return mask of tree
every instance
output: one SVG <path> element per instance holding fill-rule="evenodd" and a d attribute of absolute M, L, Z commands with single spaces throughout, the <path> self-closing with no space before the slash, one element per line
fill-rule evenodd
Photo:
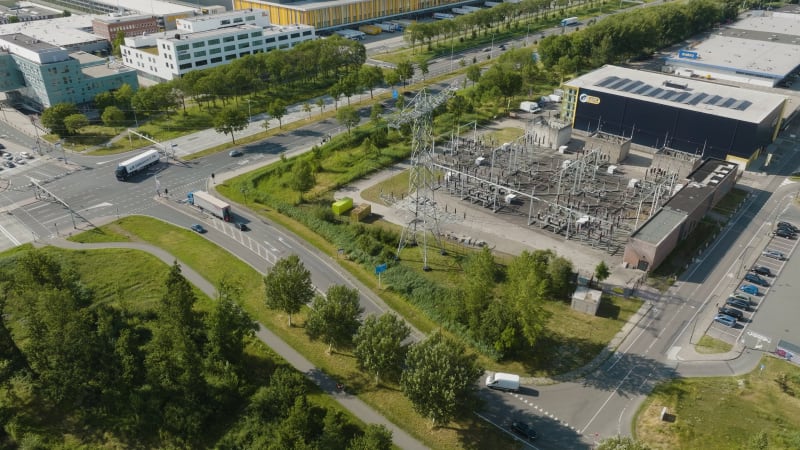
<path fill-rule="evenodd" d="M 420 71 L 423 77 L 424 78 L 429 72 L 429 67 L 427 59 L 421 58 L 420 57 L 417 64 Z"/>
<path fill-rule="evenodd" d="M 62 12 L 62 17 L 69 17 L 71 16 L 71 12 L 69 10 L 65 10 L 63 11 Z"/>
<path fill-rule="evenodd" d="M 359 293 L 357 289 L 352 289 L 339 285 L 335 285 L 330 287 L 325 295 L 316 295 L 306 325 L 307 334 L 313 339 L 320 339 L 329 346 L 328 351 L 329 355 L 334 347 L 344 347 L 352 345 L 353 337 L 359 327 L 359 317 L 363 311 L 359 303 Z"/>
<path fill-rule="evenodd" d="M 267 113 L 273 118 L 277 119 L 279 122 L 279 128 L 283 129 L 282 128 L 282 119 L 287 113 L 287 108 L 284 102 L 280 99 L 276 99 L 269 104 L 267 108 Z"/>
<path fill-rule="evenodd" d="M 650 447 L 630 437 L 624 436 L 616 436 L 614 437 L 606 438 L 600 442 L 596 448 L 598 450 L 650 450 Z"/>
<path fill-rule="evenodd" d="M 597 280 L 598 284 L 599 284 L 606 280 L 610 276 L 610 272 L 609 268 L 605 262 L 606 261 L 600 261 L 595 268 L 594 275 Z"/>
<path fill-rule="evenodd" d="M 467 258 L 464 267 L 464 281 L 463 286 L 466 314 L 470 330 L 477 331 L 480 325 L 480 317 L 482 313 L 492 301 L 493 294 L 492 292 L 496 284 L 497 268 L 492 254 L 488 247 L 483 247 L 480 252 L 470 254 Z"/>
<path fill-rule="evenodd" d="M 399 81 L 405 85 L 407 80 L 410 80 L 413 76 L 414 72 L 414 68 L 412 62 L 405 60 L 398 63 L 395 70 L 399 78 Z"/>
<path fill-rule="evenodd" d="M 475 356 L 467 354 L 463 344 L 436 331 L 426 339 L 410 348 L 400 383 L 403 391 L 412 403 L 414 409 L 424 417 L 431 419 L 433 427 L 447 423 L 454 417 L 459 408 L 464 407 L 471 401 L 475 382 L 484 371 L 478 366 Z"/>
<path fill-rule="evenodd" d="M 401 82 L 400 73 L 396 70 L 390 70 L 386 73 L 385 77 L 385 81 L 388 85 L 393 87 Z"/>
<path fill-rule="evenodd" d="M 234 132 L 243 130 L 249 125 L 249 119 L 245 112 L 241 111 L 238 107 L 233 106 L 229 106 L 224 108 L 214 117 L 213 121 L 214 129 L 219 133 L 230 134 L 232 138 L 232 142 L 235 144 Z"/>
<path fill-rule="evenodd" d="M 546 276 L 546 256 L 541 256 L 537 253 L 524 252 L 514 258 L 508 267 L 507 275 L 508 281 L 505 289 L 504 296 L 513 305 L 521 329 L 521 333 L 527 342 L 529 346 L 533 347 L 543 331 L 548 318 L 547 312 L 544 310 L 543 303 L 549 290 L 549 282 Z"/>
<path fill-rule="evenodd" d="M 19 17 L 15 15 L 11 15 L 10 17 L 9 15 L 7 20 L 9 24 L 17 23 L 21 22 L 20 21 Z"/>
<path fill-rule="evenodd" d="M 112 42 L 112 54 L 117 57 L 121 57 L 121 46 L 124 45 L 125 34 L 123 30 L 118 30 Z"/>
<path fill-rule="evenodd" d="M 44 110 L 41 117 L 41 122 L 43 126 L 50 130 L 51 133 L 62 136 L 67 134 L 67 130 L 64 121 L 65 118 L 71 115 L 80 113 L 79 112 L 75 104 L 69 103 L 59 103 Z"/>
<path fill-rule="evenodd" d="M 368 424 L 364 431 L 364 435 L 354 438 L 347 447 L 348 450 L 390 450 L 392 447 L 392 433 L 384 425 L 374 424 Z"/>
<path fill-rule="evenodd" d="M 241 299 L 241 289 L 238 284 L 224 280 L 220 283 L 218 299 L 206 320 L 206 328 L 208 332 L 206 347 L 207 358 L 225 365 L 229 365 L 240 368 L 246 344 L 248 338 L 252 337 L 257 329 L 257 325 L 251 318 L 248 313 L 241 308 L 238 303 Z"/>
<path fill-rule="evenodd" d="M 380 85 L 384 80 L 384 76 L 383 71 L 380 67 L 371 65 L 364 65 L 359 70 L 360 84 L 370 90 L 371 100 L 373 97 L 373 92 L 374 88 Z"/>
<path fill-rule="evenodd" d="M 356 347 L 354 353 L 360 367 L 375 376 L 375 383 L 380 383 L 381 376 L 399 374 L 406 356 L 408 346 L 403 343 L 410 336 L 410 329 L 403 320 L 389 312 L 378 317 L 371 315 L 366 318 L 359 328 L 354 338 Z"/>
<path fill-rule="evenodd" d="M 81 129 L 89 125 L 89 120 L 84 114 L 78 113 L 76 114 L 72 114 L 64 118 L 64 126 L 67 132 L 67 134 L 72 135 L 78 134 Z"/>
<path fill-rule="evenodd" d="M 357 110 L 349 106 L 347 106 L 339 109 L 336 114 L 337 121 L 342 125 L 346 127 L 349 135 L 352 127 L 358 125 L 360 118 Z"/>
<path fill-rule="evenodd" d="M 302 105 L 303 111 L 307 113 L 309 119 L 311 118 L 311 114 L 312 108 L 311 104 L 307 102 L 306 102 Z"/>
<path fill-rule="evenodd" d="M 315 103 L 316 105 L 320 110 L 320 114 L 322 114 L 324 112 L 325 100 L 321 97 L 317 98 L 317 99 Z"/>
<path fill-rule="evenodd" d="M 112 105 L 105 108 L 101 116 L 101 120 L 106 126 L 113 127 L 118 127 L 123 125 L 125 120 L 125 113 L 117 107 Z"/>
<path fill-rule="evenodd" d="M 481 70 L 479 65 L 473 64 L 468 67 L 466 73 L 466 78 L 470 80 L 473 84 L 473 87 L 480 80 L 481 76 Z"/>
<path fill-rule="evenodd" d="M 288 322 L 290 327 L 292 326 L 291 319 L 292 314 L 299 312 L 302 306 L 310 302 L 314 297 L 314 288 L 311 282 L 311 276 L 297 255 L 290 255 L 289 257 L 283 258 L 277 262 L 264 278 L 266 299 L 266 306 L 272 309 L 279 309 L 288 314 Z"/>
<path fill-rule="evenodd" d="M 311 163 L 305 158 L 296 160 L 292 167 L 292 177 L 289 183 L 291 188 L 299 192 L 305 192 L 312 188 L 316 183 L 316 181 Z"/>

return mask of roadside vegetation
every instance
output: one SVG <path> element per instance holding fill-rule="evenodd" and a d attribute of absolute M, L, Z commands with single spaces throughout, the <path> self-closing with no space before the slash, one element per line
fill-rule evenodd
<path fill-rule="evenodd" d="M 184 280 L 179 266 L 167 266 L 144 252 L 123 249 L 78 251 L 23 246 L 0 255 L 0 285 L 4 293 L 0 305 L 0 353 L 4 356 L 0 368 L 0 448 L 192 447 L 258 448 L 269 441 L 279 448 L 294 448 L 300 445 L 318 445 L 322 448 L 341 448 L 371 439 L 381 448 L 391 448 L 388 430 L 370 426 L 364 438 L 364 424 L 350 416 L 333 400 L 254 337 L 255 324 L 239 306 L 243 292 L 232 279 L 218 278 L 219 297 L 211 300 Z"/>
<path fill-rule="evenodd" d="M 762 359 L 763 371 L 758 367 L 752 372 L 741 376 L 676 379 L 659 385 L 639 409 L 635 422 L 635 436 L 652 449 L 720 449 L 725 448 L 750 449 L 800 449 L 800 397 L 800 367 L 768 355 Z M 663 406 L 668 408 L 669 420 L 662 421 L 660 416 Z"/>
<path fill-rule="evenodd" d="M 403 393 L 403 385 L 391 370 L 380 375 L 377 385 L 374 370 L 360 368 L 355 357 L 358 352 L 356 347 L 336 345 L 331 352 L 330 344 L 319 338 L 311 339 L 307 332 L 310 310 L 306 305 L 292 315 L 292 327 L 288 323 L 288 315 L 280 309 L 274 310 L 267 309 L 263 276 L 241 260 L 209 241 L 186 229 L 181 229 L 150 218 L 131 216 L 71 238 L 80 242 L 117 242 L 122 241 L 145 242 L 164 249 L 198 272 L 210 282 L 216 285 L 222 280 L 235 280 L 241 291 L 241 306 L 254 320 L 267 327 L 324 372 L 343 382 L 348 392 L 357 395 L 394 423 L 398 424 L 432 448 L 451 449 L 461 448 L 464 442 L 470 442 L 473 447 L 479 449 L 514 448 L 514 443 L 504 434 L 472 414 L 473 407 L 465 407 L 457 411 L 448 425 L 431 428 L 431 421 L 415 412 L 414 405 Z M 486 359 L 477 355 L 471 359 L 482 367 Z M 462 395 L 462 399 L 469 400 L 472 395 Z M 375 281 L 369 286 L 378 289 Z M 450 347 L 461 344 L 451 342 Z"/>

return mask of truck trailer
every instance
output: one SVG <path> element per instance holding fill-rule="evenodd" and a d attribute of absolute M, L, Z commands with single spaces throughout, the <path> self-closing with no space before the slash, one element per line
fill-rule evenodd
<path fill-rule="evenodd" d="M 379 27 L 380 27 L 382 31 L 392 33 L 396 31 L 397 31 L 397 26 L 394 24 L 386 22 L 382 22 L 384 23 L 380 23 L 374 24 Z"/>
<path fill-rule="evenodd" d="M 231 209 L 229 204 L 203 191 L 194 191 L 188 193 L 187 199 L 188 203 L 198 207 L 200 210 L 207 211 L 213 215 L 227 222 L 230 222 L 232 218 L 231 213 Z"/>
<path fill-rule="evenodd" d="M 570 17 L 568 18 L 562 19 L 560 26 L 564 27 L 573 25 L 577 25 L 579 22 L 579 18 L 577 17 Z"/>
<path fill-rule="evenodd" d="M 118 164 L 117 168 L 115 170 L 115 175 L 118 180 L 122 181 L 126 180 L 131 176 L 159 162 L 160 158 L 160 154 L 157 150 L 151 149 Z"/>
<path fill-rule="evenodd" d="M 381 27 L 374 25 L 361 25 L 358 30 L 366 34 L 371 35 L 377 35 L 381 34 L 382 31 Z"/>
<path fill-rule="evenodd" d="M 434 13 L 432 17 L 437 20 L 444 20 L 453 19 L 455 16 L 453 14 L 445 13 Z"/>
<path fill-rule="evenodd" d="M 487 376 L 485 383 L 487 387 L 496 390 L 518 392 L 520 385 L 520 379 L 519 375 L 497 372 L 498 373 L 491 374 Z"/>

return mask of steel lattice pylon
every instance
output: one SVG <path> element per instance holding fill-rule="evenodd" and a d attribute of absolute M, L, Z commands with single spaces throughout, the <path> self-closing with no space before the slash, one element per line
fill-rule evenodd
<path fill-rule="evenodd" d="M 433 111 L 442 104 L 454 93 L 455 89 L 451 85 L 436 94 L 430 94 L 425 90 L 420 91 L 407 107 L 389 120 L 389 128 L 399 128 L 406 124 L 411 123 L 412 137 L 411 168 L 409 175 L 409 195 L 401 202 L 412 214 L 401 235 L 397 252 L 398 258 L 403 248 L 410 243 L 414 244 L 422 242 L 423 270 L 429 270 L 427 257 L 428 235 L 430 234 L 437 243 L 440 249 L 443 249 L 440 239 L 439 224 L 439 215 L 434 198 L 435 189 L 438 182 L 434 172 L 432 154 L 434 150 L 433 125 Z"/>

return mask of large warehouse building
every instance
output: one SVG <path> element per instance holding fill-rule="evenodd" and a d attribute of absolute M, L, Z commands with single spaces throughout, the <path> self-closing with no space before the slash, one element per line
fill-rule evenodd
<path fill-rule="evenodd" d="M 723 26 L 705 39 L 680 50 L 665 59 L 665 63 L 668 69 L 681 76 L 725 80 L 769 87 L 790 83 L 800 63 L 800 14 L 787 12 L 749 11 L 746 17 L 734 23 Z"/>
<path fill-rule="evenodd" d="M 685 79 L 658 73 L 641 71 L 613 66 L 604 67 L 565 83 L 562 110 L 563 117 L 571 121 L 574 129 L 589 132 L 599 131 L 632 138 L 633 143 L 654 148 L 669 148 L 704 157 L 728 160 L 745 167 L 776 137 L 787 100 L 784 96 L 693 79 Z"/>

